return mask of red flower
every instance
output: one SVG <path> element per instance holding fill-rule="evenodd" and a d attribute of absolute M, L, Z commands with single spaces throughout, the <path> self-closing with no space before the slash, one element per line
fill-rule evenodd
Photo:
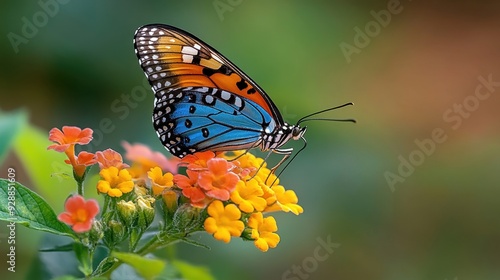
<path fill-rule="evenodd" d="M 230 171 L 234 168 L 234 165 L 230 163 L 225 159 L 221 158 L 213 158 L 207 161 L 207 166 L 208 170 L 200 172 L 199 176 L 198 181 L 199 186 L 204 190 L 206 195 L 220 200 L 225 201 L 229 199 L 231 192 L 235 189 L 239 179 L 238 175 Z"/>
<path fill-rule="evenodd" d="M 90 230 L 92 226 L 92 222 L 95 217 L 99 211 L 99 207 L 97 201 L 93 199 L 86 200 L 80 195 L 76 195 L 67 199 L 65 204 L 65 208 L 66 212 L 61 213 L 58 217 L 59 220 L 71 226 L 74 231 L 78 233 L 86 232 Z"/>

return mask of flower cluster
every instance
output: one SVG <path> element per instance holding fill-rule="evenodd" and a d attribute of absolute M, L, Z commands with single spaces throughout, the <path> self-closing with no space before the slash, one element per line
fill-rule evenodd
<path fill-rule="evenodd" d="M 240 151 L 225 153 L 202 152 L 187 156 L 181 161 L 181 165 L 187 166 L 187 175 L 178 174 L 174 176 L 174 184 L 182 190 L 182 194 L 187 198 L 193 207 L 206 208 L 209 216 L 204 222 L 204 229 L 218 240 L 229 242 L 231 237 L 242 237 L 246 239 L 253 240 L 256 247 L 263 251 L 276 247 L 280 239 L 276 233 L 277 227 L 275 219 L 271 216 L 264 218 L 263 213 L 278 211 L 291 212 L 297 215 L 303 212 L 302 207 L 297 204 L 298 199 L 295 193 L 290 190 L 286 191 L 279 183 L 279 179 L 266 167 L 264 161 L 247 152 Z"/>
<path fill-rule="evenodd" d="M 185 237 L 194 232 L 204 230 L 217 239 L 227 243 L 233 237 L 240 237 L 246 240 L 252 240 L 257 248 L 264 252 L 277 246 L 280 240 L 277 230 L 276 220 L 267 214 L 277 211 L 291 212 L 297 215 L 303 212 L 302 207 L 297 204 L 298 200 L 296 194 L 280 185 L 279 180 L 266 165 L 264 160 L 244 151 L 217 153 L 209 151 L 196 153 L 182 158 L 167 158 L 161 153 L 151 151 L 146 145 L 123 143 L 125 158 L 130 161 L 130 165 L 123 162 L 123 157 L 111 148 L 94 154 L 83 151 L 75 156 L 75 144 L 86 145 L 92 140 L 92 130 L 66 126 L 61 129 L 53 128 L 48 139 L 56 143 L 47 148 L 64 153 L 68 156 L 66 163 L 72 165 L 74 177 L 78 184 L 78 194 L 69 198 L 65 206 L 66 212 L 59 215 L 59 220 L 71 226 L 76 233 L 97 232 L 96 238 L 103 238 L 104 243 L 111 247 L 117 246 L 128 238 L 130 248 L 135 248 L 142 235 L 152 224 L 156 209 L 162 209 L 159 214 L 163 217 L 158 227 L 157 235 L 165 239 L 174 236 Z M 95 200 L 85 201 L 83 197 L 83 182 L 90 166 L 98 163 L 100 179 L 95 187 L 98 193 L 104 195 L 104 204 L 100 219 L 96 219 L 99 208 Z M 179 167 L 184 171 L 178 173 Z"/>

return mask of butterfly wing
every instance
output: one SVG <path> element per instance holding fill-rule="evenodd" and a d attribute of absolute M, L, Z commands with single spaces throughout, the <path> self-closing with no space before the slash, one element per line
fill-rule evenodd
<path fill-rule="evenodd" d="M 284 124 L 283 119 L 276 106 L 265 92 L 241 70 L 217 51 L 193 35 L 172 26 L 160 24 L 150 24 L 139 28 L 136 32 L 134 38 L 134 46 L 139 62 L 145 73 L 157 96 L 165 94 L 168 89 L 201 86 L 221 89 L 237 95 L 244 99 L 251 100 L 267 111 L 278 124 Z"/>
<path fill-rule="evenodd" d="M 217 151 L 254 148 L 260 144 L 263 124 L 270 132 L 276 125 L 272 117 L 258 105 L 250 100 L 244 100 L 226 91 L 220 89 L 204 87 L 187 87 L 185 88 L 175 89 L 155 100 L 155 106 L 153 116 L 153 124 L 163 145 L 173 154 L 180 157 L 197 152 L 209 150 Z"/>
<path fill-rule="evenodd" d="M 214 151 L 246 149 L 258 146 L 261 142 L 262 132 L 270 133 L 278 126 L 283 125 L 282 117 L 274 104 L 263 90 L 236 66 L 212 48 L 191 34 L 167 25 L 155 24 L 143 26 L 137 30 L 134 39 L 135 50 L 141 65 L 155 93 L 155 106 L 153 116 L 153 123 L 159 137 L 165 147 L 173 154 L 180 157 L 200 151 L 210 150 Z"/>

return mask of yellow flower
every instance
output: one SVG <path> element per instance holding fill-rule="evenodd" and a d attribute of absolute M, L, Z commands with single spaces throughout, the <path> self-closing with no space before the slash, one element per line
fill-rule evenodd
<path fill-rule="evenodd" d="M 249 213 L 256 211 L 263 211 L 267 204 L 267 200 L 261 196 L 265 193 L 264 192 L 256 179 L 252 179 L 246 182 L 241 180 L 237 183 L 236 190 L 231 193 L 231 201 L 238 205 L 240 210 L 244 212 Z"/>
<path fill-rule="evenodd" d="M 134 182 L 133 184 L 132 178 L 127 169 L 120 170 L 113 166 L 101 170 L 99 174 L 103 180 L 100 180 L 97 185 L 97 190 L 101 193 L 107 194 L 112 197 L 121 197 L 124 193 L 128 193 L 132 191 L 134 187 Z"/>
<path fill-rule="evenodd" d="M 215 200 L 209 205 L 207 210 L 210 217 L 207 218 L 204 223 L 204 227 L 207 232 L 213 235 L 215 239 L 220 240 L 226 243 L 230 241 L 231 236 L 239 237 L 245 228 L 244 223 L 240 220 L 241 214 L 240 210 L 234 204 L 230 204 L 224 207 L 223 203 L 219 200 Z"/>
<path fill-rule="evenodd" d="M 270 187 L 265 184 L 258 178 L 257 179 L 259 182 L 260 186 L 263 191 L 263 193 L 262 197 L 266 200 L 267 204 L 267 206 L 273 205 L 276 201 L 277 200 L 276 197 L 275 193 Z"/>
<path fill-rule="evenodd" d="M 167 188 L 169 188 L 173 186 L 173 174 L 168 172 L 164 174 L 163 173 L 161 169 L 162 168 L 155 166 L 157 167 L 152 168 L 147 172 L 148 176 L 152 183 L 152 187 L 153 195 L 160 195 Z"/>
<path fill-rule="evenodd" d="M 277 202 L 269 206 L 263 211 L 268 212 L 277 211 L 281 210 L 285 212 L 291 212 L 297 215 L 303 212 L 303 208 L 298 204 L 298 199 L 294 191 L 290 190 L 285 190 L 283 186 L 277 185 L 279 186 L 273 186 L 270 190 L 274 191 Z"/>
<path fill-rule="evenodd" d="M 251 237 L 255 240 L 254 243 L 255 246 L 262 251 L 265 252 L 270 248 L 275 248 L 279 242 L 280 238 L 278 234 L 274 233 L 278 230 L 275 219 L 272 216 L 264 218 L 261 212 L 253 213 L 249 218 L 248 222 L 248 226 L 252 229 L 252 233 Z"/>

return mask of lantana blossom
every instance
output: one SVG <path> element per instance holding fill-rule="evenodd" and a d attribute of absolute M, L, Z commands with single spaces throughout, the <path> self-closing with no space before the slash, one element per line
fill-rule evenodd
<path fill-rule="evenodd" d="M 178 174 L 174 175 L 174 183 L 182 190 L 182 194 L 190 200 L 190 204 L 194 207 L 201 208 L 205 208 L 213 199 L 207 197 L 202 189 L 197 185 L 199 175 L 198 172 L 188 169 L 186 170 L 187 175 Z"/>
<path fill-rule="evenodd" d="M 264 193 L 256 179 L 252 179 L 248 181 L 239 180 L 237 184 L 236 190 L 231 193 L 231 201 L 238 205 L 239 209 L 247 213 L 251 213 L 254 211 L 263 211 L 267 205 L 267 201 L 262 196 Z"/>
<path fill-rule="evenodd" d="M 234 166 L 225 159 L 221 158 L 214 158 L 207 161 L 207 170 L 200 172 L 198 182 L 199 186 L 203 189 L 207 196 L 224 201 L 228 200 L 230 198 L 230 194 L 236 187 L 237 182 L 239 181 L 239 177 L 234 173 L 230 171 Z"/>
<path fill-rule="evenodd" d="M 92 139 L 93 130 L 89 128 L 82 129 L 75 126 L 63 126 L 62 131 L 57 128 L 52 128 L 49 132 L 49 140 L 56 143 L 51 145 L 46 149 L 50 150 L 54 150 L 58 152 L 64 152 L 68 158 L 65 162 L 72 165 L 76 179 L 82 181 L 85 174 L 86 167 L 96 163 L 93 159 L 94 155 L 87 152 L 81 152 L 78 156 L 75 156 L 75 144 L 83 145 L 88 144 Z"/>
<path fill-rule="evenodd" d="M 64 152 L 69 149 L 76 144 L 84 145 L 89 143 L 92 139 L 93 130 L 89 128 L 82 129 L 78 127 L 74 126 L 63 126 L 62 131 L 57 128 L 52 128 L 49 132 L 49 140 L 58 144 L 49 145 L 48 149 L 52 149 L 59 152 Z M 74 156 L 74 150 L 73 153 Z"/>
<path fill-rule="evenodd" d="M 89 166 L 93 165 L 98 162 L 97 161 L 94 154 L 85 151 L 81 151 L 74 159 L 73 161 L 69 160 L 70 159 L 65 160 L 65 163 L 70 164 L 74 165 L 73 166 L 74 171 L 77 176 L 82 177 L 88 165 Z"/>
<path fill-rule="evenodd" d="M 298 200 L 297 196 L 293 190 L 286 190 L 283 186 L 279 185 L 271 188 L 274 192 L 276 197 L 276 203 L 269 206 L 263 211 L 267 212 L 278 211 L 291 212 L 297 215 L 303 213 L 303 208 L 297 204 Z"/>
<path fill-rule="evenodd" d="M 271 216 L 264 218 L 262 212 L 258 212 L 251 215 L 248 220 L 248 225 L 252 230 L 251 236 L 254 240 L 254 245 L 259 249 L 264 252 L 268 251 L 269 248 L 275 248 L 280 240 L 279 234 L 274 233 L 278 230 L 275 219 Z"/>
<path fill-rule="evenodd" d="M 114 166 L 119 169 L 127 168 L 130 166 L 127 164 L 123 163 L 123 160 L 121 154 L 117 152 L 112 149 L 107 149 L 103 151 L 99 151 L 95 153 L 98 164 L 100 169 L 110 168 L 108 167 Z"/>
<path fill-rule="evenodd" d="M 158 195 L 162 194 L 164 190 L 167 190 L 173 186 L 173 174 L 169 172 L 163 174 L 162 170 L 158 167 L 155 167 L 148 171 L 148 177 L 151 181 L 151 188 L 153 192 L 153 195 Z"/>
<path fill-rule="evenodd" d="M 132 177 L 129 173 L 127 169 L 122 169 L 120 170 L 112 165 L 111 167 L 101 170 L 99 174 L 101 177 L 103 179 L 99 181 L 97 185 L 97 190 L 101 193 L 107 194 L 112 197 L 121 197 L 125 193 L 131 192 L 134 188 L 134 182 L 132 181 Z"/>
<path fill-rule="evenodd" d="M 206 151 L 204 152 L 200 152 L 193 154 L 186 155 L 181 161 L 180 164 L 183 166 L 187 166 L 188 170 L 198 171 L 205 170 L 207 167 L 207 162 L 212 159 L 215 158 L 216 154 L 214 152 L 210 151 Z"/>
<path fill-rule="evenodd" d="M 91 229 L 93 220 L 99 211 L 99 206 L 96 200 L 90 199 L 86 201 L 82 196 L 78 195 L 74 195 L 66 200 L 65 205 L 65 212 L 58 215 L 58 219 L 63 222 L 71 226 L 74 231 L 78 233 L 88 232 Z"/>
<path fill-rule="evenodd" d="M 233 204 L 229 204 L 225 206 L 222 202 L 218 200 L 214 200 L 207 208 L 209 216 L 204 222 L 204 227 L 207 232 L 213 234 L 215 239 L 220 240 L 226 243 L 229 243 L 231 236 L 239 237 L 243 231 L 245 226 L 243 222 L 240 220 L 241 216 L 240 210 Z"/>

